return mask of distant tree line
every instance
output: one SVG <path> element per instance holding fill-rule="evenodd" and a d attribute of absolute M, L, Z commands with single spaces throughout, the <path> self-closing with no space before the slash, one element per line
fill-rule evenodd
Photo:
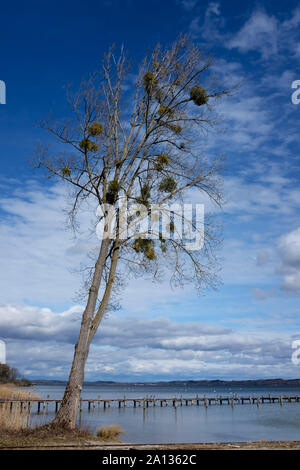
<path fill-rule="evenodd" d="M 0 363 L 0 384 L 12 383 L 17 385 L 24 386 L 29 386 L 32 384 L 29 380 L 22 377 L 19 372 L 16 368 L 13 368 L 6 364 Z"/>

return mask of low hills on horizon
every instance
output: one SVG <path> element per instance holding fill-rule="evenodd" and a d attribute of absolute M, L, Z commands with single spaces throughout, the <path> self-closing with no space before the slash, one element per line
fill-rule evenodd
<path fill-rule="evenodd" d="M 184 380 L 162 381 L 153 382 L 147 381 L 143 382 L 135 381 L 130 382 L 112 381 L 85 381 L 84 385 L 105 385 L 109 386 L 114 385 L 137 386 L 150 386 L 157 387 L 164 386 L 168 387 L 181 386 L 282 386 L 286 385 L 295 386 L 300 386 L 300 379 L 287 379 L 276 378 L 272 379 L 262 379 L 240 380 Z M 67 381 L 61 380 L 52 380 L 43 379 L 39 380 L 31 380 L 32 385 L 63 385 L 67 383 Z"/>

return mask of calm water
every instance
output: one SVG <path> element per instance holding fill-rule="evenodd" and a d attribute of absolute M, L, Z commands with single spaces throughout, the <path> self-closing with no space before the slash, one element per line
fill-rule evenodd
<path fill-rule="evenodd" d="M 259 406 L 246 404 L 232 406 L 225 404 L 221 405 L 211 405 L 206 409 L 203 405 L 197 406 L 160 407 L 160 406 L 146 408 L 129 406 L 119 409 L 116 405 L 106 409 L 97 406 L 88 413 L 87 404 L 83 404 L 83 412 L 79 414 L 78 421 L 93 432 L 100 426 L 110 424 L 120 424 L 125 431 L 121 438 L 123 442 L 138 443 L 165 443 L 245 441 L 252 440 L 300 440 L 300 403 L 272 404 L 267 403 Z M 135 386 L 127 387 L 115 386 L 85 386 L 82 393 L 82 398 L 119 398 L 128 397 L 143 398 L 147 396 L 165 397 L 180 396 L 191 398 L 197 396 L 221 396 L 242 395 L 246 396 L 273 395 L 300 395 L 300 387 L 254 387 L 250 388 L 232 387 L 173 387 L 163 387 Z M 39 385 L 31 389 L 44 398 L 62 398 L 64 386 Z M 48 409 L 38 415 L 33 411 L 32 424 L 50 421 L 54 415 L 53 404 Z"/>

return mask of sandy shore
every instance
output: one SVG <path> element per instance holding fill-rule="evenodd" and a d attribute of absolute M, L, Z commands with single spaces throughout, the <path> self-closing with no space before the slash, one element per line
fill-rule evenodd
<path fill-rule="evenodd" d="M 87 441 L 83 443 L 66 443 L 60 444 L 56 443 L 35 446 L 29 445 L 16 446 L 12 445 L 5 445 L 0 447 L 0 450 L 21 450 L 25 449 L 30 450 L 113 450 L 181 450 L 262 450 L 300 450 L 300 441 L 268 441 L 246 442 L 207 443 L 194 443 L 172 444 L 135 444 L 99 443 L 99 441 Z"/>

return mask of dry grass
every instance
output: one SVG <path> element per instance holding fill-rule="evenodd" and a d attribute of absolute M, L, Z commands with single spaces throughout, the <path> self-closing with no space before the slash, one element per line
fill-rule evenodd
<path fill-rule="evenodd" d="M 73 430 L 67 430 L 63 428 L 55 427 L 51 423 L 43 426 L 32 428 L 28 427 L 26 428 L 6 430 L 0 428 L 0 448 L 15 448 L 19 447 L 21 448 L 31 446 L 38 448 L 45 446 L 59 446 L 64 447 L 67 445 L 81 446 L 91 442 L 99 442 L 91 432 L 83 428 L 76 428 Z"/>
<path fill-rule="evenodd" d="M 0 406 L 0 429 L 7 431 L 18 431 L 22 429 L 26 429 L 28 426 L 30 416 L 30 412 L 26 409 L 21 411 L 21 407 L 20 404 L 14 404 L 14 405 L 11 411 L 10 407 L 10 403 L 2 403 Z"/>
<path fill-rule="evenodd" d="M 112 424 L 112 425 L 100 427 L 97 431 L 97 437 L 105 441 L 110 441 L 117 440 L 118 436 L 124 432 L 121 426 L 120 426 L 116 424 Z"/>
<path fill-rule="evenodd" d="M 21 403 L 13 403 L 12 409 L 10 403 L 0 403 L 0 429 L 6 431 L 19 431 L 27 428 L 28 426 L 30 415 L 30 411 L 26 408 L 21 409 Z M 15 400 L 26 400 L 30 399 L 39 398 L 39 396 L 30 392 L 8 384 L 2 384 L 0 387 L 0 399 Z"/>
<path fill-rule="evenodd" d="M 18 399 L 23 400 L 21 399 L 27 400 L 31 398 L 31 399 L 35 399 L 40 398 L 39 395 L 33 393 L 33 392 L 15 386 L 11 384 L 0 384 L 0 399 Z"/>

